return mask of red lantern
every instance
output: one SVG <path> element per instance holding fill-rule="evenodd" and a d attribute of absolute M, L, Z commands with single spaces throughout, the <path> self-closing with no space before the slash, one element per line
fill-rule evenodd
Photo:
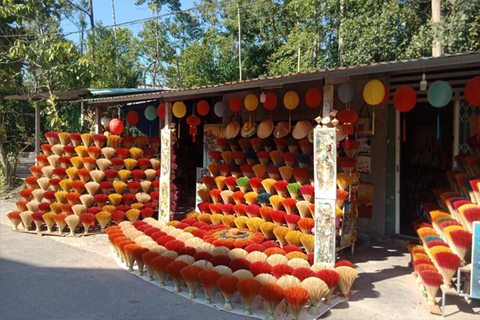
<path fill-rule="evenodd" d="M 111 120 L 109 124 L 109 129 L 112 134 L 119 135 L 123 132 L 124 128 L 124 124 L 123 123 L 120 119 L 116 118 L 115 118 Z"/>
<path fill-rule="evenodd" d="M 387 103 L 390 97 L 390 91 L 388 87 L 384 84 L 383 83 L 385 91 L 384 99 L 378 104 L 382 105 Z"/>
<path fill-rule="evenodd" d="M 198 102 L 197 107 L 197 111 L 199 115 L 204 116 L 208 114 L 209 110 L 209 105 L 207 101 L 206 100 L 202 100 Z"/>
<path fill-rule="evenodd" d="M 395 91 L 393 98 L 393 102 L 394 106 L 398 111 L 403 112 L 407 112 L 413 109 L 417 101 L 417 96 L 415 90 L 408 86 L 405 85 L 400 87 Z"/>
<path fill-rule="evenodd" d="M 267 92 L 265 96 L 266 96 L 264 104 L 265 109 L 270 111 L 275 109 L 277 105 L 277 98 L 275 94 L 271 92 L 268 93 Z"/>
<path fill-rule="evenodd" d="M 157 107 L 157 114 L 160 119 L 165 120 L 165 105 L 166 104 L 162 103 Z"/>
<path fill-rule="evenodd" d="M 240 98 L 241 97 L 235 96 L 231 98 L 229 102 L 229 107 L 232 112 L 238 112 L 241 110 L 243 103 L 242 99 Z"/>
<path fill-rule="evenodd" d="M 480 106 L 480 76 L 476 76 L 478 77 L 473 78 L 467 82 L 467 83 L 464 90 L 464 94 L 465 98 L 470 105 L 476 106 Z"/>
<path fill-rule="evenodd" d="M 312 88 L 308 90 L 305 96 L 305 100 L 307 105 L 311 108 L 314 108 L 319 107 L 322 101 L 322 94 L 320 90 L 316 88 Z"/>
<path fill-rule="evenodd" d="M 190 127 L 190 129 L 189 131 L 190 135 L 193 135 L 192 141 L 195 142 L 196 140 L 197 130 L 197 126 L 200 125 L 201 122 L 199 117 L 195 115 L 192 115 L 187 118 L 187 123 Z"/>
<path fill-rule="evenodd" d="M 128 123 L 132 125 L 136 125 L 139 121 L 139 116 L 137 112 L 132 110 L 127 113 L 126 119 Z"/>
<path fill-rule="evenodd" d="M 345 134 L 349 135 L 353 134 L 354 128 L 353 124 L 357 122 L 359 117 L 358 113 L 356 111 L 349 109 L 345 109 L 338 113 L 337 118 L 338 121 L 343 123 L 342 128 L 342 133 Z"/>

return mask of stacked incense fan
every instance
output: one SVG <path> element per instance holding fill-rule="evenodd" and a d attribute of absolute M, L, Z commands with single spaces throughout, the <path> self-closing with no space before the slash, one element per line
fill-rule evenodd
<path fill-rule="evenodd" d="M 27 188 L 21 191 L 20 196 L 25 200 L 17 203 L 18 210 L 8 215 L 17 231 L 19 224 L 24 225 L 22 231 L 32 230 L 32 216 L 37 229 L 31 232 L 66 235 L 63 231 L 68 225 L 69 234 L 73 235 L 83 227 L 83 235 L 91 234 L 99 225 L 102 232 L 112 221 L 118 225 L 125 217 L 131 219 L 137 209 L 144 216 L 151 216 L 157 208 L 158 194 L 154 187 L 158 184 L 157 170 L 160 166 L 160 161 L 152 157 L 159 152 L 160 143 L 158 137 L 135 137 L 127 136 L 121 137 L 112 135 L 108 137 L 102 134 L 88 134 L 47 132 L 45 136 L 48 142 L 42 145 L 43 154 L 37 156 L 38 165 L 30 167 L 31 177 L 26 178 Z"/>
<path fill-rule="evenodd" d="M 117 226 L 109 226 L 106 230 L 114 253 L 122 264 L 132 272 L 146 275 L 145 279 L 169 288 L 177 293 L 188 291 L 188 298 L 192 299 L 199 298 L 208 305 L 222 306 L 226 311 L 243 310 L 245 314 L 258 316 L 259 305 L 256 301 L 262 298 L 268 311 L 268 319 L 275 319 L 275 309 L 283 299 L 287 302 L 287 312 L 295 319 L 302 319 L 299 312 L 306 307 L 310 315 L 318 318 L 321 309 L 328 309 L 332 299 L 338 294 L 347 300 L 358 273 L 351 262 L 340 260 L 332 267 L 321 264 L 310 265 L 309 258 L 293 245 L 286 246 L 282 251 L 274 241 L 254 242 L 243 249 L 231 245 L 226 241 L 211 244 L 209 240 L 216 233 L 232 232 L 238 236 L 239 229 L 222 226 L 214 227 L 202 221 L 199 214 L 189 213 L 187 218 L 180 221 L 171 221 L 167 224 L 151 218 L 133 222 L 123 221 Z M 243 303 L 239 306 L 239 300 L 233 298 L 237 291 Z M 220 291 L 218 295 L 213 295 L 216 288 Z"/>

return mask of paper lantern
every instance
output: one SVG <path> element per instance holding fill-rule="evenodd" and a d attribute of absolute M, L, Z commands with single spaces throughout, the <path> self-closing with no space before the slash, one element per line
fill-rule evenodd
<path fill-rule="evenodd" d="M 342 133 L 345 134 L 349 135 L 353 134 L 353 124 L 355 124 L 358 120 L 359 116 L 357 112 L 353 110 L 349 109 L 345 109 L 338 113 L 337 118 L 337 120 L 343 124 L 342 127 Z"/>
<path fill-rule="evenodd" d="M 284 97 L 283 101 L 285 106 L 288 110 L 292 110 L 294 109 L 298 106 L 299 102 L 299 98 L 298 94 L 294 91 L 288 91 L 284 96 Z"/>
<path fill-rule="evenodd" d="M 227 108 L 225 104 L 221 101 L 220 101 L 216 103 L 215 103 L 214 107 L 214 111 L 215 115 L 219 117 L 223 117 L 226 113 Z"/>
<path fill-rule="evenodd" d="M 100 121 L 102 126 L 107 127 L 108 127 L 111 120 L 111 118 L 105 116 L 103 117 L 102 117 Z"/>
<path fill-rule="evenodd" d="M 153 106 L 149 106 L 145 109 L 144 114 L 146 119 L 150 121 L 152 121 L 156 119 L 157 117 L 157 111 L 155 107 Z"/>
<path fill-rule="evenodd" d="M 439 108 L 443 107 L 449 103 L 452 98 L 452 89 L 448 82 L 438 80 L 430 85 L 427 94 L 427 98 L 430 104 L 434 107 Z"/>
<path fill-rule="evenodd" d="M 139 121 L 139 116 L 137 112 L 133 110 L 127 113 L 126 119 L 128 123 L 132 125 L 136 125 Z"/>
<path fill-rule="evenodd" d="M 480 76 L 478 76 L 468 81 L 465 87 L 464 92 L 465 98 L 470 105 L 476 106 L 480 106 Z"/>
<path fill-rule="evenodd" d="M 370 80 L 365 86 L 363 91 L 363 95 L 365 102 L 369 104 L 374 106 L 379 104 L 384 98 L 385 94 L 385 89 L 383 83 L 378 80 Z"/>
<path fill-rule="evenodd" d="M 384 87 L 385 92 L 383 100 L 380 103 L 380 105 L 386 104 L 388 101 L 390 97 L 390 91 L 389 89 L 385 84 Z"/>
<path fill-rule="evenodd" d="M 199 115 L 204 116 L 208 114 L 209 110 L 209 105 L 207 101 L 206 100 L 202 100 L 198 102 L 197 107 L 197 111 Z"/>
<path fill-rule="evenodd" d="M 339 86 L 338 91 L 338 97 L 341 102 L 346 103 L 350 102 L 353 99 L 354 95 L 354 86 L 351 84 L 343 84 Z"/>
<path fill-rule="evenodd" d="M 165 105 L 166 104 L 162 103 L 157 107 L 157 115 L 160 119 L 165 120 Z"/>
<path fill-rule="evenodd" d="M 113 118 L 109 123 L 109 129 L 112 134 L 119 135 L 123 132 L 124 128 L 124 124 L 123 123 L 120 119 L 116 118 Z"/>
<path fill-rule="evenodd" d="M 417 100 L 417 96 L 415 90 L 410 87 L 405 85 L 400 87 L 395 91 L 393 98 L 393 102 L 394 106 L 398 111 L 403 112 L 407 112 L 413 109 L 415 105 Z"/>
<path fill-rule="evenodd" d="M 307 92 L 305 96 L 305 100 L 308 107 L 313 108 L 319 107 L 322 101 L 322 94 L 320 90 L 316 88 L 310 88 Z"/>
<path fill-rule="evenodd" d="M 200 125 L 201 122 L 199 117 L 195 115 L 192 115 L 187 118 L 187 123 L 190 127 L 189 133 L 193 136 L 192 139 L 193 142 L 197 141 L 196 140 L 197 130 L 197 126 Z"/>
<path fill-rule="evenodd" d="M 249 111 L 253 111 L 257 109 L 258 105 L 258 101 L 259 103 L 257 96 L 254 94 L 249 94 L 245 97 L 244 102 L 245 108 Z"/>
<path fill-rule="evenodd" d="M 185 104 L 181 101 L 178 101 L 173 104 L 172 111 L 173 115 L 178 118 L 183 118 L 186 114 L 186 108 Z"/>
<path fill-rule="evenodd" d="M 243 102 L 242 101 L 240 97 L 236 96 L 235 96 L 231 98 L 229 102 L 229 107 L 232 112 L 238 112 L 241 110 Z"/>
<path fill-rule="evenodd" d="M 272 111 L 273 110 L 276 108 L 278 102 L 275 94 L 271 92 L 267 93 L 266 92 L 264 106 L 266 110 Z"/>

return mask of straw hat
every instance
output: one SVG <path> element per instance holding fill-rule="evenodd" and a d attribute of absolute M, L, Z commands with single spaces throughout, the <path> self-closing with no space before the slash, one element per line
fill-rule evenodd
<path fill-rule="evenodd" d="M 289 131 L 289 127 L 288 122 L 279 122 L 275 128 L 274 133 L 274 137 L 277 138 L 282 138 L 288 135 Z"/>
<path fill-rule="evenodd" d="M 342 129 L 343 125 L 339 124 L 336 127 L 337 131 L 336 129 L 336 139 L 337 141 L 341 141 L 346 138 L 347 134 L 344 134 Z"/>
<path fill-rule="evenodd" d="M 243 126 L 242 130 L 241 131 L 241 136 L 245 138 L 249 138 L 253 136 L 256 133 L 257 129 L 257 123 L 255 122 L 251 122 L 251 123 L 247 121 Z"/>
<path fill-rule="evenodd" d="M 312 125 L 310 121 L 304 120 L 303 121 L 299 121 L 295 126 L 292 132 L 293 139 L 294 138 L 298 140 L 305 138 L 308 135 L 312 128 Z"/>
<path fill-rule="evenodd" d="M 240 131 L 241 127 L 239 123 L 235 120 L 234 120 L 228 124 L 226 128 L 226 137 L 227 139 L 231 139 L 236 137 Z"/>
<path fill-rule="evenodd" d="M 264 119 L 259 125 L 257 131 L 257 135 L 260 139 L 264 139 L 268 137 L 272 134 L 274 127 L 273 121 L 270 119 Z"/>

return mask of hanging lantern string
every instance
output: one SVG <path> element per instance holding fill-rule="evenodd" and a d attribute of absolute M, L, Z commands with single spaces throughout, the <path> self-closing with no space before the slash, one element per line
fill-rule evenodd
<path fill-rule="evenodd" d="M 440 119 L 439 110 L 437 107 L 437 140 L 440 139 Z"/>
<path fill-rule="evenodd" d="M 406 139 L 406 113 L 403 113 L 404 117 L 403 122 L 403 140 L 405 143 Z"/>
<path fill-rule="evenodd" d="M 375 134 L 375 106 L 373 106 L 372 121 L 372 136 L 376 135 Z"/>

